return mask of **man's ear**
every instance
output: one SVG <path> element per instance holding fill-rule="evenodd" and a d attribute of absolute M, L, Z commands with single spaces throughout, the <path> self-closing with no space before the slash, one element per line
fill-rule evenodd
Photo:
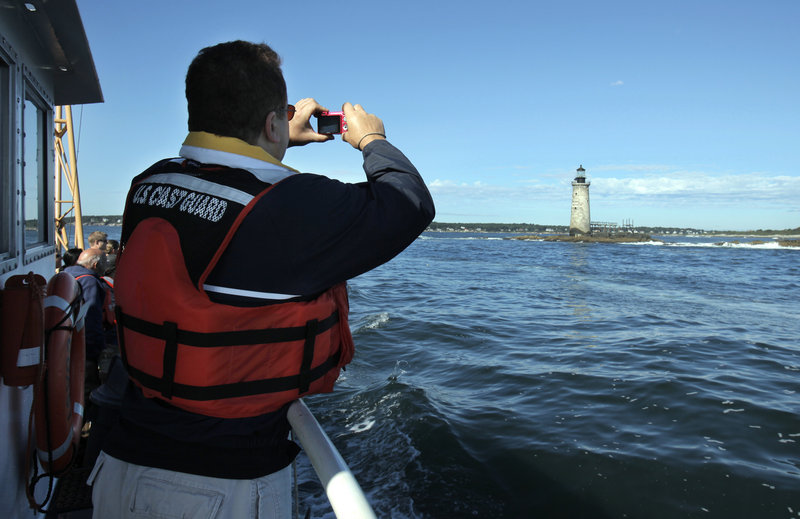
<path fill-rule="evenodd" d="M 278 133 L 277 120 L 277 116 L 276 112 L 272 111 L 268 115 L 265 121 L 264 128 L 264 134 L 269 142 L 273 142 L 275 143 L 280 142 L 280 136 Z"/>

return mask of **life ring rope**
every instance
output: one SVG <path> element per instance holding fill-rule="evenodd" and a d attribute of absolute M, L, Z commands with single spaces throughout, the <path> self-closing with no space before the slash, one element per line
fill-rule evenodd
<path fill-rule="evenodd" d="M 57 295 L 50 295 L 45 298 L 44 303 L 44 309 L 55 308 L 62 311 L 64 314 L 60 321 L 55 325 L 45 330 L 45 344 L 49 341 L 50 335 L 55 331 L 59 330 L 74 331 L 82 328 L 85 314 L 88 309 L 88 305 L 81 305 L 82 294 L 82 290 L 78 290 L 78 294 L 72 302 L 69 302 Z M 69 319 L 72 319 L 73 324 L 68 326 L 60 326 Z"/>
<path fill-rule="evenodd" d="M 81 287 L 70 274 L 59 273 L 49 281 L 43 307 L 45 318 L 44 341 L 42 345 L 42 361 L 34 386 L 34 400 L 29 421 L 27 472 L 30 476 L 26 494 L 32 508 L 42 511 L 51 498 L 54 485 L 54 478 L 69 470 L 76 460 L 80 430 L 84 414 L 83 395 L 85 351 L 84 333 L 85 317 L 88 305 L 82 304 L 83 296 Z M 42 503 L 38 503 L 34 495 L 37 483 L 45 477 L 49 478 L 47 493 Z M 39 463 L 45 471 L 38 475 Z M 69 404 L 65 409 L 64 402 Z"/>

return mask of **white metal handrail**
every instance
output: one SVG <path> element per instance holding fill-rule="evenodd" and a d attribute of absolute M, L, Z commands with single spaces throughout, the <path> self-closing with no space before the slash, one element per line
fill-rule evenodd
<path fill-rule="evenodd" d="M 287 416 L 293 431 L 309 458 L 325 490 L 336 517 L 340 519 L 376 519 L 375 514 L 349 468 L 313 415 L 300 398 L 290 405 Z"/>

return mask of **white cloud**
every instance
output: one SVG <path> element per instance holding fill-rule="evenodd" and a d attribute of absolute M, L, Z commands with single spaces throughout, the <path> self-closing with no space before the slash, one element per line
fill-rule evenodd
<path fill-rule="evenodd" d="M 616 80 L 609 85 L 614 86 L 620 86 L 624 85 L 624 82 L 621 80 Z"/>
<path fill-rule="evenodd" d="M 529 185 L 531 181 L 523 180 L 519 184 L 511 186 L 505 185 L 488 184 L 480 181 L 469 183 L 459 183 L 449 180 L 434 179 L 428 186 L 434 199 L 441 197 L 454 198 L 465 201 L 473 201 L 477 200 L 502 202 L 511 199 L 523 200 L 540 199 L 548 199 L 558 195 L 563 189 L 563 185 L 554 184 L 539 184 Z"/>
<path fill-rule="evenodd" d="M 592 192 L 609 199 L 640 200 L 645 203 L 653 202 L 674 203 L 688 205 L 700 203 L 709 204 L 746 204 L 765 203 L 790 206 L 795 205 L 800 193 L 800 184 L 797 177 L 768 175 L 763 173 L 733 174 L 716 175 L 702 172 L 677 171 L 669 174 L 663 173 L 632 178 L 598 177 L 592 178 Z"/>
<path fill-rule="evenodd" d="M 737 173 L 687 169 L 664 165 L 637 164 L 633 165 L 599 165 L 588 168 L 593 213 L 600 219 L 633 218 L 648 225 L 663 225 L 692 226 L 700 228 L 792 228 L 797 226 L 797 216 L 800 212 L 800 175 L 774 175 L 764 172 Z M 514 222 L 518 221 L 561 224 L 568 218 L 574 173 L 553 175 L 533 174 L 518 178 L 500 177 L 485 171 L 486 180 L 462 182 L 439 178 L 428 184 L 437 206 L 437 218 L 441 221 L 491 221 Z"/>
<path fill-rule="evenodd" d="M 613 170 L 619 175 L 611 177 L 589 175 L 592 199 L 608 204 L 623 202 L 628 205 L 688 206 L 701 204 L 705 206 L 754 206 L 791 209 L 795 209 L 800 198 L 800 178 L 786 175 L 775 176 L 760 172 L 743 174 L 719 174 L 681 170 L 659 165 L 629 165 L 624 167 L 602 166 L 591 168 L 595 172 Z M 571 196 L 570 178 L 552 178 L 541 174 L 534 177 L 518 179 L 511 185 L 502 185 L 481 181 L 459 183 L 444 179 L 436 179 L 428 184 L 435 199 L 451 199 L 466 202 L 485 202 L 500 203 L 527 200 L 569 200 Z M 624 174 L 633 172 L 633 177 Z"/>

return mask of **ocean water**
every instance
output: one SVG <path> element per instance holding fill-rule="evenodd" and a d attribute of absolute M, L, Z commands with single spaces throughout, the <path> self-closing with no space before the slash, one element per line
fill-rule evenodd
<path fill-rule="evenodd" d="M 379 517 L 410 518 L 502 517 L 517 518 L 789 518 L 800 514 L 800 250 L 732 243 L 734 239 L 673 238 L 665 245 L 555 243 L 508 240 L 506 235 L 426 233 L 395 260 L 351 281 L 351 304 L 356 356 L 333 393 L 305 399 L 351 467 Z M 334 517 L 306 460 L 300 457 L 301 518 L 310 505 L 313 517 Z"/>
<path fill-rule="evenodd" d="M 347 461 L 380 518 L 800 518 L 800 250 L 733 242 L 736 238 L 665 238 L 665 244 L 592 244 L 519 241 L 500 234 L 426 233 L 393 261 L 350 282 L 351 320 L 357 354 L 332 393 L 304 399 Z M 305 455 L 298 458 L 300 517 L 333 517 L 332 511 Z M 109 238 L 118 238 L 119 228 L 109 227 Z"/>

